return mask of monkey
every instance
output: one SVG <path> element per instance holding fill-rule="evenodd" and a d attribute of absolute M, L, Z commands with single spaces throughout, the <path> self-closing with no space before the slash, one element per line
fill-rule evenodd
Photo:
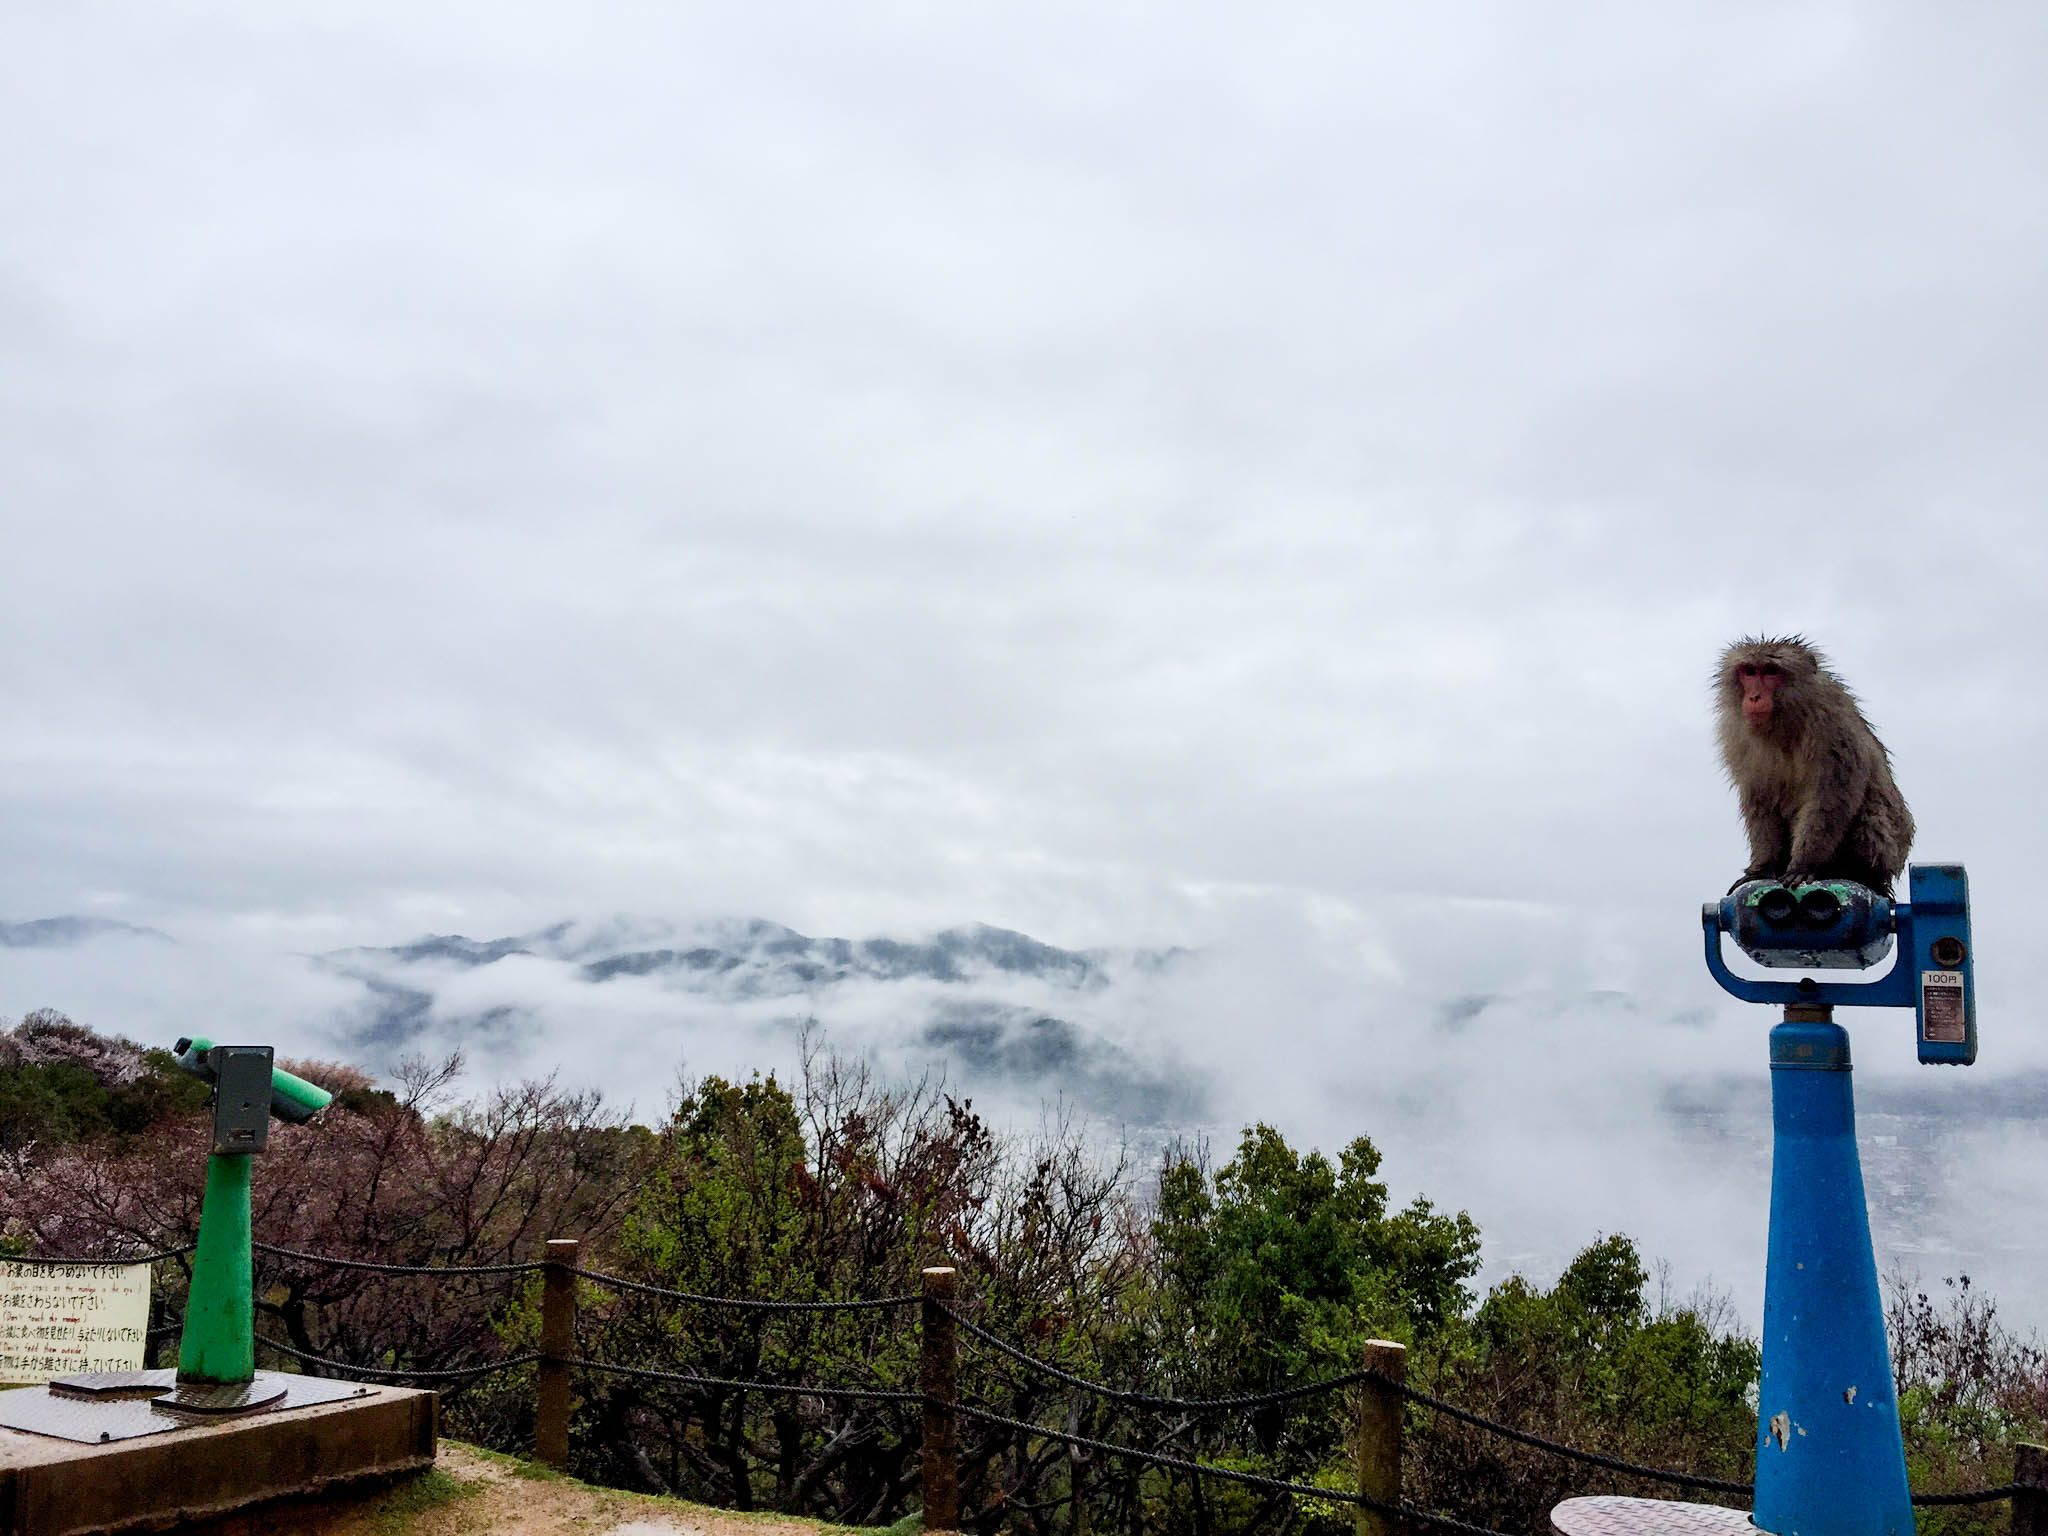
<path fill-rule="evenodd" d="M 1750 844 L 1750 862 L 1738 884 L 1769 877 L 1789 886 L 1829 878 L 1851 880 L 1888 896 L 1905 863 L 1916 826 L 1892 775 L 1889 754 L 1862 713 L 1856 699 L 1819 651 L 1799 635 L 1783 637 L 1746 637 L 1723 650 L 1715 679 L 1718 736 L 1723 765 L 1737 793 Z"/>

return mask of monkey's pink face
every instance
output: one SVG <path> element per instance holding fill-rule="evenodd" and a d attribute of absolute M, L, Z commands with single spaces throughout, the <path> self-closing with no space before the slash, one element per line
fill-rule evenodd
<path fill-rule="evenodd" d="M 1771 720 L 1776 692 L 1784 680 L 1784 672 L 1775 662 L 1745 663 L 1736 668 L 1736 682 L 1742 694 L 1742 712 L 1745 722 L 1753 729 L 1762 730 Z"/>

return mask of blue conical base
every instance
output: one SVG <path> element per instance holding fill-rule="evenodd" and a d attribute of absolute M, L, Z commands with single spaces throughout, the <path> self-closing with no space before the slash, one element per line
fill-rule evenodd
<path fill-rule="evenodd" d="M 1774 1536 L 1910 1536 L 1914 1529 L 1898 1415 L 1856 1142 L 1847 1034 L 1832 1022 L 1785 1022 L 1771 1032 L 1774 1151 L 1753 1521 Z"/>

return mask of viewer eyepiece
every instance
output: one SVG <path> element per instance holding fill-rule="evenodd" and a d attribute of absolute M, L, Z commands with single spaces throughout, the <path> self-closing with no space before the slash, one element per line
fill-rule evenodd
<path fill-rule="evenodd" d="M 1842 905 L 1835 893 L 1826 887 L 1817 887 L 1807 891 L 1798 901 L 1799 915 L 1804 922 L 1816 927 L 1824 927 L 1833 924 L 1841 913 Z"/>

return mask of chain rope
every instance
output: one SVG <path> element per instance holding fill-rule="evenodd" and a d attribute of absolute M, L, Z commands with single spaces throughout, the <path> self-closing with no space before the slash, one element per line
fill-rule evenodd
<path fill-rule="evenodd" d="M 834 1301 L 807 1301 L 729 1298 L 686 1292 L 570 1265 L 571 1272 L 582 1278 L 603 1286 L 701 1305 L 748 1310 L 824 1312 L 891 1309 L 910 1305 L 922 1301 L 919 1295 L 902 1295 Z"/>
<path fill-rule="evenodd" d="M 926 1400 L 922 1393 L 895 1389 L 809 1386 L 800 1384 L 720 1378 L 691 1373 L 628 1366 L 580 1357 L 571 1357 L 564 1363 L 598 1372 L 674 1384 L 765 1392 L 778 1395 L 921 1404 Z"/>
<path fill-rule="evenodd" d="M 434 1370 L 388 1370 L 353 1365 L 302 1351 L 288 1344 L 259 1333 L 254 1336 L 257 1343 L 304 1363 L 318 1365 L 339 1375 L 386 1381 L 427 1380 L 468 1380 L 515 1368 L 541 1360 L 541 1354 L 530 1353 L 474 1367 Z"/>
<path fill-rule="evenodd" d="M 1378 1513 L 1472 1536 L 1506 1536 L 1490 1528 L 1475 1525 L 1398 1501 L 1384 1501 L 1358 1491 L 1325 1488 L 1138 1449 L 1008 1417 L 962 1403 L 942 1404 L 963 1417 L 1155 1466 L 1233 1482 L 1264 1491 L 1283 1493 L 1358 1506 Z"/>
<path fill-rule="evenodd" d="M 1608 1470 L 1671 1484 L 1745 1496 L 1753 1495 L 1753 1484 L 1653 1468 L 1559 1442 L 1485 1418 L 1374 1370 L 1363 1369 L 1301 1386 L 1262 1394 L 1208 1399 L 1181 1399 L 1129 1392 L 1099 1383 L 1039 1359 L 941 1304 L 942 1308 L 964 1332 L 1011 1359 L 1047 1377 L 1114 1402 L 1161 1411 L 1202 1412 L 1241 1411 L 1271 1406 L 1369 1381 L 1396 1391 L 1404 1398 L 1496 1435 Z"/>
<path fill-rule="evenodd" d="M 1911 1495 L 1911 1503 L 1916 1506 L 1955 1506 L 1994 1502 L 2012 1497 L 2017 1493 L 2033 1487 L 2015 1482 L 1980 1489 L 1933 1493 L 1915 1493 Z"/>
<path fill-rule="evenodd" d="M 505 1275 L 533 1272 L 546 1266 L 540 1261 L 512 1262 L 476 1265 L 403 1265 L 344 1258 L 304 1251 L 257 1241 L 251 1244 L 256 1251 L 283 1258 L 320 1264 L 336 1268 L 385 1274 L 411 1276 Z"/>
<path fill-rule="evenodd" d="M 1365 1373 L 1410 1401 L 1497 1436 L 1607 1470 L 1675 1485 L 1702 1488 L 1733 1495 L 1754 1496 L 1753 1484 L 1655 1468 L 1563 1443 L 1493 1421 L 1377 1371 Z"/>
<path fill-rule="evenodd" d="M 941 1303 L 940 1307 L 963 1331 L 1018 1363 L 1045 1376 L 1111 1401 L 1154 1410 L 1184 1412 L 1220 1412 L 1248 1410 L 1288 1402 L 1355 1385 L 1367 1379 L 1370 1373 L 1360 1370 L 1294 1387 L 1259 1394 L 1212 1398 L 1179 1398 L 1151 1395 L 1112 1387 L 1094 1381 L 1035 1357 Z"/>
<path fill-rule="evenodd" d="M 151 1264 L 192 1254 L 196 1247 L 196 1243 L 188 1243 L 181 1246 L 129 1257 L 101 1258 L 82 1258 L 35 1256 L 0 1256 L 0 1263 L 48 1265 L 121 1266 Z"/>

